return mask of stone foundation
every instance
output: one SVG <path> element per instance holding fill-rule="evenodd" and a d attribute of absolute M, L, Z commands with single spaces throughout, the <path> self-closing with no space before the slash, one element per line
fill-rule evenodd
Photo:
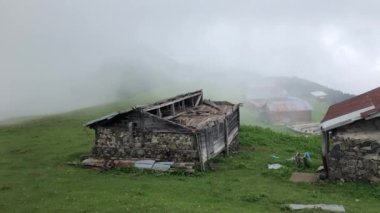
<path fill-rule="evenodd" d="M 373 140 L 368 140 L 354 139 L 339 137 L 334 137 L 331 144 L 331 149 L 328 155 L 328 159 L 329 175 L 330 179 L 342 179 L 351 181 L 362 180 L 368 180 L 374 177 L 380 177 L 380 142 Z"/>
<path fill-rule="evenodd" d="M 199 161 L 198 153 L 194 144 L 194 137 L 190 134 L 171 133 L 153 132 L 145 132 L 137 131 L 132 133 L 120 128 L 96 128 L 96 137 L 95 146 L 93 147 L 91 157 L 99 159 L 128 159 L 132 158 L 153 159 L 163 161 L 190 162 Z"/>

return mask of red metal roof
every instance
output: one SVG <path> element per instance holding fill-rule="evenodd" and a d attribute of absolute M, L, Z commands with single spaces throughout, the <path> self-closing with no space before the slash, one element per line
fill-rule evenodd
<path fill-rule="evenodd" d="M 377 88 L 372 90 L 354 97 L 350 99 L 344 101 L 330 106 L 322 121 L 320 122 L 325 122 L 325 121 L 333 119 L 343 115 L 363 109 L 372 106 L 376 108 L 360 114 L 364 117 L 368 116 L 369 114 L 376 113 L 380 112 L 380 87 Z"/>

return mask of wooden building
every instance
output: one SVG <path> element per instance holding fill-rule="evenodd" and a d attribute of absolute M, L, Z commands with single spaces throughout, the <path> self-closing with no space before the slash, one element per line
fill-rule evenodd
<path fill-rule="evenodd" d="M 286 98 L 272 99 L 267 101 L 264 105 L 260 110 L 262 118 L 265 122 L 273 124 L 284 124 L 305 123 L 311 121 L 312 106 L 307 102 L 301 99 L 294 97 L 288 97 Z"/>
<path fill-rule="evenodd" d="M 87 123 L 86 126 L 95 130 L 95 143 L 90 156 L 95 159 L 131 159 L 135 160 L 144 159 L 149 159 L 157 161 L 186 162 L 192 162 L 197 164 L 204 170 L 204 164 L 210 159 L 223 152 L 228 155 L 239 150 L 239 129 L 240 125 L 239 116 L 239 105 L 223 101 L 216 101 L 204 100 L 202 90 L 183 94 L 148 105 L 138 106 L 129 111 L 117 112 Z"/>

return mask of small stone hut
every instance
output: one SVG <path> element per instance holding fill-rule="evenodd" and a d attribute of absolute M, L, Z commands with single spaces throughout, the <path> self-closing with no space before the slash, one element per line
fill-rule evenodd
<path fill-rule="evenodd" d="M 321 127 L 323 135 L 323 147 L 322 145 L 324 167 L 327 174 L 330 179 L 343 179 L 352 181 L 361 180 L 375 180 L 380 178 L 380 87 L 334 105 L 330 106 L 325 116 L 321 122 Z"/>
<path fill-rule="evenodd" d="M 239 150 L 239 130 L 240 126 L 239 113 L 239 105 L 230 103 L 225 101 L 212 101 L 203 99 L 203 92 L 201 90 L 179 95 L 175 97 L 159 101 L 153 104 L 134 107 L 132 110 L 114 113 L 87 123 L 84 125 L 95 130 L 95 143 L 91 153 L 91 158 L 97 159 L 116 160 L 124 159 L 139 160 L 148 159 L 158 161 L 183 162 L 191 162 L 199 165 L 201 169 L 204 169 L 204 165 L 209 159 L 213 158 L 222 152 L 228 155 Z"/>

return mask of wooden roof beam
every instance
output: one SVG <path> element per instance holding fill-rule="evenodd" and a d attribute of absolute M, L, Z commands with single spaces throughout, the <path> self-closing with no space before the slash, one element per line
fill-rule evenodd
<path fill-rule="evenodd" d="M 142 107 L 144 111 L 149 111 L 160 108 L 168 106 L 182 101 L 185 100 L 195 97 L 200 96 L 202 96 L 202 92 L 200 92 L 193 94 L 189 95 L 176 99 L 172 101 L 161 103 L 163 104 L 153 105 L 144 106 Z"/>

